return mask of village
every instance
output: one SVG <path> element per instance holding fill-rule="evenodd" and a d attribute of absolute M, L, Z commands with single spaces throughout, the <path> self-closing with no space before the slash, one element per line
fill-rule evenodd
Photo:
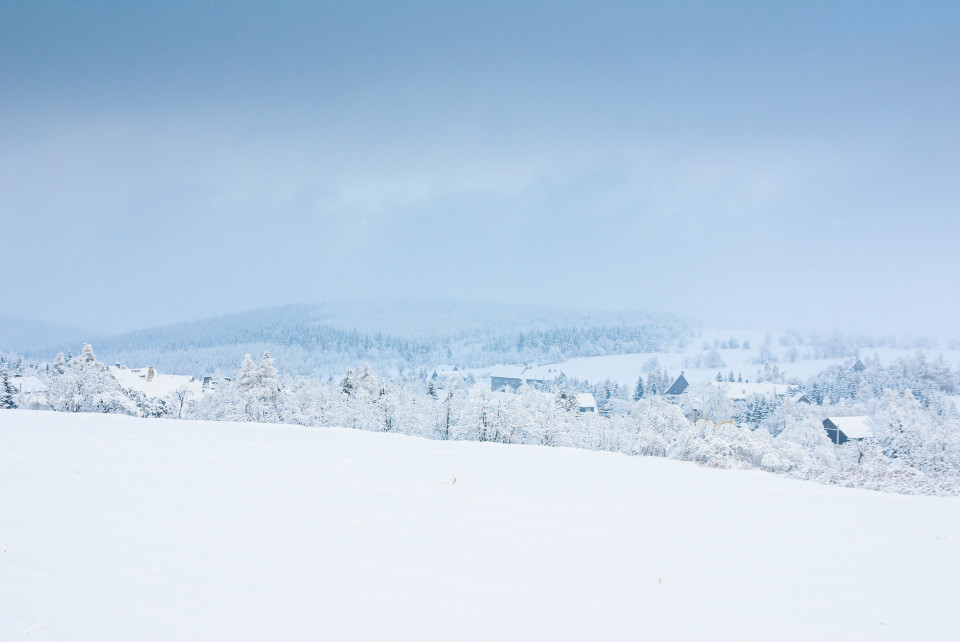
<path fill-rule="evenodd" d="M 780 383 L 718 380 L 690 385 L 682 371 L 662 393 L 662 398 L 684 408 L 686 418 L 692 422 L 707 418 L 717 423 L 733 423 L 745 406 L 759 401 L 774 406 L 781 404 L 813 404 L 801 386 Z M 429 391 L 439 391 L 472 383 L 480 383 L 505 400 L 521 391 L 550 396 L 567 385 L 567 377 L 557 365 L 533 366 L 503 365 L 463 372 L 455 365 L 441 365 L 432 370 L 427 383 Z M 202 377 L 158 372 L 153 366 L 132 368 L 119 363 L 108 367 L 109 374 L 121 388 L 155 399 L 171 396 L 198 398 L 217 389 L 223 382 L 229 382 L 233 378 L 208 375 Z M 873 436 L 873 425 L 869 416 L 860 414 L 845 416 L 823 416 L 823 427 L 831 442 L 839 446 L 851 440 L 861 440 Z M 44 409 L 48 405 L 45 395 L 46 387 L 38 375 L 15 375 L 9 380 L 25 408 Z M 617 404 L 599 404 L 592 392 L 574 391 L 576 409 L 581 413 L 596 413 L 604 417 L 616 411 Z M 719 397 L 729 403 L 719 405 L 726 414 L 717 415 L 718 403 L 712 403 L 710 412 L 699 406 Z M 861 372 L 866 368 L 859 358 L 847 366 L 854 372 Z"/>
<path fill-rule="evenodd" d="M 689 408 L 685 415 L 689 421 L 704 419 L 704 408 L 698 407 L 698 402 L 716 392 L 729 401 L 729 413 L 725 416 L 711 418 L 721 423 L 733 423 L 738 410 L 755 400 L 765 400 L 771 404 L 813 404 L 801 386 L 782 383 L 737 381 L 717 380 L 700 384 L 699 395 L 691 399 L 692 404 L 682 404 L 682 396 L 690 392 L 690 384 L 682 371 L 662 394 L 663 398 Z M 566 384 L 567 377 L 557 365 L 539 366 L 519 366 L 513 365 L 481 369 L 475 379 L 489 386 L 492 391 L 504 396 L 517 393 L 523 385 L 545 394 L 551 394 Z M 824 429 L 833 444 L 841 445 L 850 440 L 860 440 L 872 436 L 873 428 L 869 415 L 857 415 L 824 417 L 822 421 Z M 465 374 L 455 365 L 442 365 L 435 368 L 430 376 L 431 385 L 439 389 L 462 384 L 476 376 L 471 372 Z M 599 406 L 592 392 L 576 392 L 578 412 L 593 412 L 606 416 L 612 409 Z M 865 364 L 858 358 L 849 364 L 850 371 L 858 373 L 865 371 Z M 641 397 L 634 395 L 634 402 Z"/>

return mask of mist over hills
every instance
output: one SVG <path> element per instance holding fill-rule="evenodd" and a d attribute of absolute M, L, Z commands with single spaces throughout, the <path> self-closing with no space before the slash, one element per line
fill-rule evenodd
<path fill-rule="evenodd" d="M 0 353 L 7 352 L 14 352 L 23 353 L 28 350 L 42 350 L 45 346 L 72 345 L 81 342 L 94 335 L 91 331 L 77 327 L 43 322 L 2 315 L 0 319 Z"/>
<path fill-rule="evenodd" d="M 507 305 L 434 299 L 397 299 L 341 301 L 265 308 L 106 336 L 66 332 L 31 335 L 4 334 L 0 348 L 18 352 L 33 360 L 50 360 L 57 351 L 78 351 L 80 340 L 92 343 L 99 357 L 107 363 L 150 364 L 168 372 L 199 374 L 234 371 L 245 353 L 256 355 L 269 350 L 287 373 L 336 376 L 348 367 L 368 363 L 381 373 L 393 376 L 416 376 L 442 362 L 475 368 L 493 363 L 558 361 L 568 357 L 666 350 L 686 343 L 695 336 L 695 324 L 681 316 L 641 311 L 602 311 L 528 305 Z"/>

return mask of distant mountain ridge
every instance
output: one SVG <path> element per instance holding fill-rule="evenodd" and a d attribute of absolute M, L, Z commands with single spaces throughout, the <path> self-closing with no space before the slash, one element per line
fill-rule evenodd
<path fill-rule="evenodd" d="M 470 368 L 494 363 L 555 361 L 573 356 L 663 350 L 691 339 L 694 326 L 679 316 L 638 311 L 610 312 L 523 305 L 498 305 L 458 301 L 397 299 L 369 301 L 343 301 L 311 305 L 294 305 L 266 308 L 90 339 L 102 361 L 155 366 L 166 372 L 198 374 L 236 370 L 243 354 L 270 351 L 286 373 L 338 376 L 347 367 L 368 363 L 385 375 L 412 377 L 439 363 L 452 363 Z M 61 344 L 25 346 L 19 351 L 33 360 L 50 360 L 57 350 L 77 350 L 79 345 Z"/>

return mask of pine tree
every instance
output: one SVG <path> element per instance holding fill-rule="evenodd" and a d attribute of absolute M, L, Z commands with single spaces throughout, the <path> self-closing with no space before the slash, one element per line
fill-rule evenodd
<path fill-rule="evenodd" d="M 273 391 L 279 389 L 278 371 L 273 364 L 273 360 L 268 351 L 265 351 L 257 370 L 259 385 L 267 388 Z"/>
<path fill-rule="evenodd" d="M 354 372 L 352 368 L 348 368 L 341 382 L 341 392 L 348 396 L 352 396 L 354 389 L 354 384 L 353 380 L 354 376 Z"/>
<path fill-rule="evenodd" d="M 634 393 L 634 401 L 638 401 L 644 397 L 645 393 L 643 379 L 642 375 L 638 377 Z"/>
<path fill-rule="evenodd" d="M 56 356 L 54 361 L 50 370 L 51 374 L 56 375 L 61 375 L 65 373 L 67 366 L 67 361 L 63 353 L 59 352 Z"/>
<path fill-rule="evenodd" d="M 257 366 L 252 360 L 250 354 L 245 354 L 242 363 L 240 371 L 237 377 L 237 385 L 241 390 L 246 391 L 251 389 L 257 386 L 259 375 Z"/>
<path fill-rule="evenodd" d="M 16 398 L 16 390 L 10 380 L 9 373 L 5 367 L 0 374 L 0 409 L 12 409 L 17 407 Z"/>

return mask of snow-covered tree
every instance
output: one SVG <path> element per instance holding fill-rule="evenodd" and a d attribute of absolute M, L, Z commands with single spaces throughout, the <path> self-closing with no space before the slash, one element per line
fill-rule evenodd
<path fill-rule="evenodd" d="M 67 360 L 59 353 L 46 378 L 47 394 L 48 402 L 53 409 L 72 412 L 95 412 L 131 414 L 137 414 L 137 409 L 104 364 L 97 360 L 92 348 L 89 344 L 85 344 L 80 354 L 76 357 Z"/>
<path fill-rule="evenodd" d="M 12 409 L 17 407 L 16 396 L 17 391 L 10 380 L 8 371 L 5 366 L 0 373 L 0 409 Z"/>
<path fill-rule="evenodd" d="M 645 396 L 645 391 L 643 379 L 642 375 L 638 377 L 635 387 L 633 398 L 634 401 L 638 401 Z"/>
<path fill-rule="evenodd" d="M 681 408 L 690 416 L 709 419 L 713 421 L 725 421 L 733 418 L 733 407 L 725 390 L 719 386 L 709 383 L 694 383 L 689 386 L 680 397 Z"/>

